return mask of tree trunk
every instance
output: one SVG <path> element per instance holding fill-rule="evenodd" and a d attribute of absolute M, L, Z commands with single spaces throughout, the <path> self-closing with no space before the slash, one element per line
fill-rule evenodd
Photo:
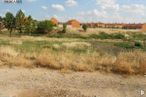
<path fill-rule="evenodd" d="M 10 29 L 10 38 L 12 35 L 12 29 Z"/>
<path fill-rule="evenodd" d="M 22 31 L 21 27 L 19 30 L 19 35 L 21 38 Z"/>

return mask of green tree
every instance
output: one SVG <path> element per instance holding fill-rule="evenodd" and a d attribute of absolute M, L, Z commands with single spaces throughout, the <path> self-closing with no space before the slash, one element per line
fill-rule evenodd
<path fill-rule="evenodd" d="M 0 21 L 1 23 L 3 19 L 0 15 Z"/>
<path fill-rule="evenodd" d="M 85 24 L 84 23 L 82 27 L 85 32 L 87 31 L 87 25 Z"/>
<path fill-rule="evenodd" d="M 1 16 L 0 17 L 0 33 L 3 27 L 3 20 Z"/>
<path fill-rule="evenodd" d="M 67 25 L 65 24 L 63 24 L 63 28 L 62 33 L 66 33 Z"/>
<path fill-rule="evenodd" d="M 37 29 L 40 35 L 41 34 L 46 34 L 51 31 L 52 31 L 54 26 L 51 21 L 47 20 L 43 21 L 42 21 L 38 23 L 38 28 Z"/>
<path fill-rule="evenodd" d="M 10 36 L 11 37 L 12 32 L 15 26 L 15 18 L 12 13 L 8 12 L 7 12 L 5 16 L 4 21 L 5 27 L 9 30 Z"/>
<path fill-rule="evenodd" d="M 16 27 L 19 31 L 20 35 L 22 34 L 23 28 L 24 30 L 26 20 L 25 15 L 22 11 L 23 10 L 19 10 L 16 15 Z"/>
<path fill-rule="evenodd" d="M 35 21 L 36 20 L 33 20 L 31 16 L 28 16 L 26 20 L 25 27 L 25 32 L 29 34 L 30 36 L 32 33 L 33 32 L 36 30 L 37 25 Z"/>

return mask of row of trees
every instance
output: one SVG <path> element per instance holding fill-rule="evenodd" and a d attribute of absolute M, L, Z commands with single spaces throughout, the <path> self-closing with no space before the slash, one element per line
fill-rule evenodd
<path fill-rule="evenodd" d="M 36 28 L 36 21 L 31 18 L 33 17 L 30 16 L 26 17 L 22 10 L 19 10 L 16 15 L 15 17 L 11 12 L 8 12 L 6 13 L 4 19 L 3 17 L 3 21 L 5 28 L 7 28 L 10 33 L 10 37 L 12 35 L 12 31 L 15 30 L 17 30 L 18 31 L 20 35 L 24 32 L 29 33 L 29 34 L 35 30 Z"/>
<path fill-rule="evenodd" d="M 31 35 L 33 33 L 45 34 L 52 30 L 55 25 L 52 25 L 54 24 L 50 21 L 49 20 L 41 21 L 34 20 L 29 14 L 28 18 L 27 15 L 26 17 L 22 10 L 19 10 L 16 15 L 15 17 L 11 12 L 8 12 L 4 15 L 6 16 L 2 18 L 1 16 L 0 18 L 0 32 L 2 28 L 2 24 L 1 23 L 3 23 L 4 27 L 7 28 L 8 32 L 9 30 L 10 37 L 12 36 L 12 32 L 16 31 L 20 34 L 19 35 L 26 33 L 25 34 Z"/>
<path fill-rule="evenodd" d="M 42 34 L 46 34 L 51 31 L 52 31 L 54 26 L 57 26 L 55 25 L 50 21 L 49 20 L 41 21 L 34 20 L 29 14 L 28 18 L 27 15 L 26 17 L 22 10 L 20 10 L 16 13 L 15 17 L 11 12 L 8 12 L 4 15 L 6 16 L 2 18 L 1 16 L 0 19 L 0 31 L 1 33 L 1 29 L 5 27 L 9 31 L 10 37 L 12 36 L 12 32 L 18 32 L 20 36 L 23 34 L 31 35 L 33 33 Z M 66 33 L 67 24 L 66 26 L 66 24 L 63 24 L 63 31 L 62 29 L 61 33 Z M 82 26 L 82 27 L 85 32 L 87 30 L 87 26 L 85 25 Z"/>

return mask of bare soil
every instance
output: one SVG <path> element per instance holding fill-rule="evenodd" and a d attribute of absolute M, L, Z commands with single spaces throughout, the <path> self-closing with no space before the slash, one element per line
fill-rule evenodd
<path fill-rule="evenodd" d="M 32 69 L 16 68 L 10 68 L 12 69 L 6 68 L 2 68 L 4 69 L 0 69 L 0 97 L 146 97 L 146 95 L 140 96 L 140 91 L 142 90 L 146 91 L 146 77 L 142 76 L 126 76 L 107 73 L 93 72 L 94 73 L 88 72 L 73 72 L 63 73 L 59 71 L 45 69 L 39 68 Z"/>

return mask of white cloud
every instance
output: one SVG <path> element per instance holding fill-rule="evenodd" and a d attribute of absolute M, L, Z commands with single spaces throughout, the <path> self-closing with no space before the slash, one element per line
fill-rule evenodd
<path fill-rule="evenodd" d="M 96 9 L 88 11 L 84 12 L 82 12 L 78 15 L 84 16 L 93 17 L 99 18 L 103 18 L 107 17 L 107 15 L 106 11 L 100 11 Z"/>
<path fill-rule="evenodd" d="M 145 16 L 146 18 L 146 7 L 142 4 L 133 4 L 135 3 L 127 4 L 119 4 L 117 1 L 119 0 L 95 0 L 97 5 L 98 5 L 99 8 L 97 9 L 101 12 L 99 13 L 104 15 L 104 13 L 106 13 L 106 17 L 102 20 L 117 22 L 138 22 L 139 19 L 139 22 L 143 22 L 145 21 L 144 18 Z M 106 18 L 107 17 L 109 18 Z"/>
<path fill-rule="evenodd" d="M 99 5 L 101 9 L 106 10 L 118 10 L 119 8 L 119 3 L 118 5 L 116 0 L 96 0 L 97 5 Z"/>
<path fill-rule="evenodd" d="M 121 12 L 130 14 L 134 14 L 145 15 L 146 13 L 145 14 L 146 7 L 145 6 L 141 4 L 142 5 L 138 4 L 133 4 L 129 5 L 122 5 L 121 8 Z"/>
<path fill-rule="evenodd" d="M 108 18 L 108 15 L 106 11 L 100 11 L 96 9 L 94 9 L 92 10 L 80 12 L 78 15 L 78 18 L 83 22 L 92 22 L 95 21 L 93 22 L 99 21 L 103 19 Z"/>
<path fill-rule="evenodd" d="M 66 6 L 71 7 L 77 6 L 78 4 L 76 0 L 67 0 L 66 2 Z"/>
<path fill-rule="evenodd" d="M 47 10 L 49 8 L 47 6 L 43 6 L 41 7 L 43 10 Z"/>
<path fill-rule="evenodd" d="M 52 8 L 58 11 L 64 11 L 65 9 L 63 5 L 57 4 L 52 4 Z"/>

